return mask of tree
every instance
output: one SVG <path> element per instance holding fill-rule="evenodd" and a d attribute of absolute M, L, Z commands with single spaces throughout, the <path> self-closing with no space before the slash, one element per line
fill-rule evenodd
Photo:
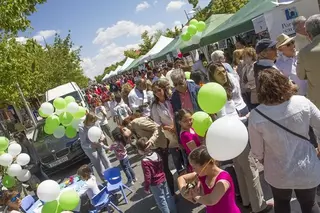
<path fill-rule="evenodd" d="M 212 10 L 211 8 L 213 14 L 219 14 L 230 13 L 234 13 L 236 12 L 246 4 L 247 4 L 249 0 L 215 0 L 213 3 L 212 8 Z"/>
<path fill-rule="evenodd" d="M 127 57 L 135 59 L 139 57 L 140 55 L 140 51 L 138 50 L 132 49 L 128 49 L 130 50 L 125 50 L 124 52 L 124 56 Z"/>
<path fill-rule="evenodd" d="M 102 82 L 102 80 L 105 75 L 110 73 L 110 72 L 115 70 L 118 66 L 122 66 L 125 62 L 125 59 L 119 62 L 117 62 L 105 68 L 103 74 L 100 75 L 95 77 L 95 79 L 98 83 Z"/>
<path fill-rule="evenodd" d="M 188 0 L 189 4 L 190 4 L 194 7 L 192 8 L 196 8 L 198 4 L 198 0 Z"/>
<path fill-rule="evenodd" d="M 149 31 L 144 31 L 141 35 L 142 42 L 143 43 L 139 44 L 140 49 L 140 53 L 141 55 L 145 55 L 150 49 L 154 46 L 156 42 L 154 40 L 154 36 L 150 36 L 148 32 Z"/>
<path fill-rule="evenodd" d="M 46 0 L 1 0 L 0 5 L 0 34 L 7 33 L 11 33 L 16 34 L 19 30 L 24 31 L 29 27 L 30 27 L 30 21 L 27 17 L 36 11 L 36 5 L 39 4 L 46 2 Z"/>
<path fill-rule="evenodd" d="M 16 41 L 14 37 L 6 37 L 0 40 L 0 85 L 0 100 L 6 103 L 19 105 L 21 103 L 21 99 L 14 84 L 18 82 L 26 98 L 33 98 L 45 93 L 47 90 L 72 81 L 76 82 L 81 87 L 86 87 L 88 84 L 88 78 L 83 75 L 83 71 L 80 65 L 80 54 L 81 48 L 77 50 L 73 50 L 73 44 L 70 35 L 70 33 L 66 38 L 62 38 L 58 35 L 56 35 L 53 44 L 46 44 L 45 48 L 32 39 L 27 40 L 26 44 L 22 44 Z"/>
<path fill-rule="evenodd" d="M 164 36 L 171 38 L 175 38 L 179 36 L 181 34 L 182 30 L 182 29 L 177 27 L 176 25 L 173 30 L 172 30 L 168 28 L 167 27 L 165 34 L 164 32 Z"/>

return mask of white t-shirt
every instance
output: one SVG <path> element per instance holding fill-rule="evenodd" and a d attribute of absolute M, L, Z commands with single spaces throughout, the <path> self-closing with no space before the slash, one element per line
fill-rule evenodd
<path fill-rule="evenodd" d="M 100 192 L 96 179 L 96 177 L 92 175 L 90 177 L 81 188 L 80 192 L 78 193 L 81 195 L 86 193 L 89 199 L 91 200 L 93 196 L 94 196 Z"/>
<path fill-rule="evenodd" d="M 107 115 L 107 112 L 104 106 L 99 106 L 95 108 L 95 113 L 99 121 L 101 126 L 108 124 L 108 121 L 107 116 L 104 115 Z"/>
<path fill-rule="evenodd" d="M 123 103 L 119 103 L 114 109 L 114 110 L 116 114 L 120 119 L 121 122 L 128 117 L 129 117 L 130 114 L 132 114 L 132 112 L 128 105 L 122 102 Z"/>

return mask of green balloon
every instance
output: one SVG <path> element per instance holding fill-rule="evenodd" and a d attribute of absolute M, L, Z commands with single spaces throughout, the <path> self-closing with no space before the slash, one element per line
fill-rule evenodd
<path fill-rule="evenodd" d="M 40 108 L 38 111 L 38 112 L 40 116 L 44 118 L 48 117 L 48 115 L 44 114 Z"/>
<path fill-rule="evenodd" d="M 7 149 L 9 145 L 9 140 L 5 137 L 1 136 L 0 139 L 0 151 L 3 151 Z"/>
<path fill-rule="evenodd" d="M 77 119 L 84 117 L 86 114 L 86 108 L 79 106 L 79 108 L 78 112 L 77 112 L 73 114 L 74 118 L 78 118 Z"/>
<path fill-rule="evenodd" d="M 71 138 L 77 137 L 76 136 L 77 134 L 77 130 L 75 129 L 70 125 L 71 126 L 67 126 L 66 129 L 65 133 L 66 137 Z"/>
<path fill-rule="evenodd" d="M 201 109 L 209 114 L 213 114 L 219 112 L 227 102 L 227 95 L 225 90 L 220 84 L 216 83 L 207 83 L 201 87 L 198 93 L 198 102 Z"/>
<path fill-rule="evenodd" d="M 197 27 L 193 25 L 190 25 L 187 30 L 188 33 L 192 36 L 196 34 L 197 32 Z"/>
<path fill-rule="evenodd" d="M 191 21 L 190 19 L 189 25 L 192 25 L 197 26 L 198 22 L 196 19 L 192 19 Z"/>
<path fill-rule="evenodd" d="M 5 175 L 2 180 L 2 182 L 3 186 L 4 186 L 9 189 L 15 186 L 16 183 L 15 178 L 8 175 Z"/>
<path fill-rule="evenodd" d="M 58 116 L 56 115 L 50 115 L 46 120 L 45 125 L 49 127 L 51 129 L 56 129 L 60 124 L 60 120 Z"/>
<path fill-rule="evenodd" d="M 41 213 L 56 213 L 59 205 L 58 201 L 54 200 L 55 201 L 47 202 L 45 203 L 42 208 Z"/>
<path fill-rule="evenodd" d="M 4 151 L 0 151 L 0 156 L 6 152 Z"/>
<path fill-rule="evenodd" d="M 201 111 L 194 113 L 192 116 L 193 120 L 192 127 L 199 136 L 204 137 L 208 129 L 212 123 L 212 118 L 207 113 Z"/>
<path fill-rule="evenodd" d="M 60 121 L 63 126 L 67 126 L 71 125 L 73 119 L 73 115 L 72 114 L 68 112 L 64 112 L 65 113 L 61 113 L 59 116 Z"/>
<path fill-rule="evenodd" d="M 46 125 L 44 127 L 44 132 L 49 135 L 53 134 L 55 129 L 56 128 L 51 128 L 50 126 Z"/>
<path fill-rule="evenodd" d="M 71 96 L 66 96 L 64 99 L 66 103 L 66 105 L 67 105 L 72 102 L 76 102 L 75 98 Z"/>
<path fill-rule="evenodd" d="M 66 101 L 62 98 L 58 97 L 60 98 L 56 98 L 53 103 L 54 107 L 57 109 L 61 110 L 65 108 L 67 104 L 66 105 Z"/>
<path fill-rule="evenodd" d="M 199 32 L 203 32 L 206 28 L 206 23 L 202 21 L 198 22 L 196 25 L 197 29 Z"/>
<path fill-rule="evenodd" d="M 190 79 L 191 73 L 192 72 L 185 72 L 185 75 L 186 79 Z"/>
<path fill-rule="evenodd" d="M 191 39 L 191 35 L 188 33 L 183 34 L 181 35 L 181 39 L 184 41 L 189 41 Z"/>
<path fill-rule="evenodd" d="M 62 208 L 62 209 L 71 211 L 72 210 L 73 210 L 78 206 L 80 202 L 80 198 L 77 192 L 73 190 L 70 190 L 62 192 L 59 198 L 59 203 Z"/>

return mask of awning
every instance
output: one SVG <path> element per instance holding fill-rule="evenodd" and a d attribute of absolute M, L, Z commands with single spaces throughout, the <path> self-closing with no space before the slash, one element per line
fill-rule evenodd
<path fill-rule="evenodd" d="M 128 68 L 129 67 L 134 60 L 134 59 L 128 57 L 125 62 L 122 66 L 120 70 L 119 69 L 119 73 L 121 73 L 125 71 L 127 67 Z"/>
<path fill-rule="evenodd" d="M 218 27 L 211 31 L 207 34 L 201 39 L 200 45 L 203 46 L 225 39 L 241 33 L 249 31 L 254 29 L 253 26 L 252 19 L 270 10 L 277 5 L 271 2 L 275 0 L 251 0 L 243 7 L 230 18 Z"/>
<path fill-rule="evenodd" d="M 124 71 L 128 71 L 134 68 L 138 67 L 139 63 L 139 61 L 140 61 L 142 57 L 143 57 L 145 56 L 140 56 L 140 57 L 136 59 L 125 69 L 124 70 Z"/>
<path fill-rule="evenodd" d="M 153 60 L 162 60 L 166 59 L 166 55 L 170 53 L 172 50 L 173 46 L 175 46 L 175 44 L 179 41 L 180 37 L 180 36 L 177 37 L 172 41 L 162 50 L 157 54 L 156 54 L 150 58 Z"/>

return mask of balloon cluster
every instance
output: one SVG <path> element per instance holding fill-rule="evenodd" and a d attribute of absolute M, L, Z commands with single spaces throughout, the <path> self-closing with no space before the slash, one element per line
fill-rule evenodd
<path fill-rule="evenodd" d="M 16 179 L 17 179 L 22 182 L 28 181 L 30 179 L 31 175 L 30 171 L 26 169 L 21 168 L 27 165 L 30 161 L 30 157 L 29 155 L 25 153 L 21 153 L 22 149 L 22 148 L 19 144 L 15 143 L 13 143 L 9 145 L 9 140 L 5 137 L 0 137 L 0 153 L 1 151 L 0 160 L 0 165 L 4 167 L 5 169 L 5 173 L 3 176 L 2 181 L 2 185 L 6 187 L 7 188 L 12 188 L 16 183 Z"/>
<path fill-rule="evenodd" d="M 75 209 L 79 204 L 80 202 L 80 198 L 78 194 L 75 190 L 69 189 L 64 190 L 60 191 L 60 185 L 55 181 L 51 180 L 47 180 L 40 183 L 37 189 L 37 195 L 38 197 L 44 204 L 41 211 L 43 213 L 60 213 L 64 211 L 71 211 Z"/>
<path fill-rule="evenodd" d="M 193 122 L 192 126 L 196 132 L 199 136 L 206 137 L 206 144 L 208 151 L 212 158 L 216 160 L 223 161 L 232 159 L 236 157 L 241 154 L 247 145 L 248 141 L 248 134 L 246 126 L 243 124 L 237 116 L 225 116 L 220 118 L 213 122 L 210 115 L 214 114 L 218 112 L 224 107 L 227 102 L 227 95 L 225 90 L 220 84 L 216 83 L 207 83 L 201 87 L 198 93 L 198 103 L 201 108 L 204 112 L 200 111 L 193 114 Z"/>
<path fill-rule="evenodd" d="M 182 30 L 181 39 L 186 42 L 188 42 L 191 44 L 197 44 L 199 43 L 201 39 L 202 33 L 206 28 L 206 23 L 202 21 L 197 21 L 196 19 L 192 19 L 189 23 L 189 26 L 185 26 Z"/>
<path fill-rule="evenodd" d="M 72 96 L 68 96 L 64 98 L 57 98 L 53 101 L 53 105 L 48 102 L 43 103 L 39 109 L 39 113 L 41 117 L 46 118 L 44 130 L 47 134 L 53 134 L 57 138 L 61 138 L 65 135 L 69 138 L 74 138 L 77 134 L 78 129 L 80 124 L 84 119 L 86 112 L 86 108 L 78 105 L 75 100 Z"/>

